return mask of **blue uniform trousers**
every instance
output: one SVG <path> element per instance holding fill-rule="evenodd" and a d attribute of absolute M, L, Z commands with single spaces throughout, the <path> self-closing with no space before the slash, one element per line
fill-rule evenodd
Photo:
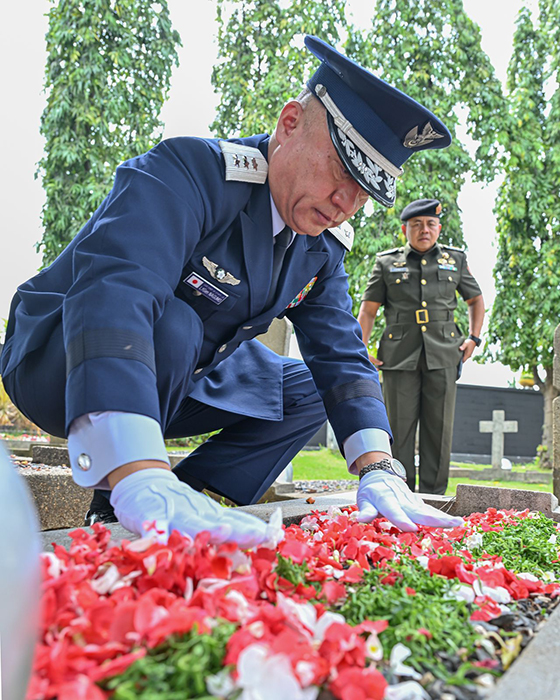
<path fill-rule="evenodd" d="M 154 329 L 157 382 L 164 438 L 188 437 L 222 429 L 182 461 L 174 470 L 180 479 L 199 489 L 206 487 L 240 504 L 255 503 L 291 460 L 326 420 L 325 410 L 310 373 L 303 361 L 283 358 L 283 419 L 279 421 L 264 420 L 234 413 L 206 405 L 186 394 L 192 387 L 191 379 L 197 363 L 200 344 L 197 332 L 200 324 L 189 325 L 184 303 L 172 298 Z M 26 416 L 48 433 L 59 436 L 65 435 L 65 400 L 66 364 L 61 323 L 52 334 L 46 345 L 27 355 L 19 365 L 3 379 L 7 392 Z"/>

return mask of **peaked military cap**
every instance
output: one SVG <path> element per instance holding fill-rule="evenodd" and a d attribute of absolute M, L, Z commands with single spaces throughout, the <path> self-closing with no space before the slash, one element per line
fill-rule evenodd
<path fill-rule="evenodd" d="M 441 203 L 436 199 L 419 199 L 408 204 L 401 212 L 401 221 L 405 222 L 414 217 L 421 216 L 440 217 L 442 210 Z"/>
<path fill-rule="evenodd" d="M 305 45 L 322 63 L 307 83 L 310 90 L 325 105 L 331 139 L 340 158 L 354 179 L 373 197 L 382 204 L 389 207 L 394 205 L 396 194 L 396 180 L 403 172 L 401 166 L 414 152 L 427 149 L 447 147 L 451 142 L 451 136 L 444 124 L 427 109 L 405 94 L 369 72 L 315 36 L 305 36 Z"/>

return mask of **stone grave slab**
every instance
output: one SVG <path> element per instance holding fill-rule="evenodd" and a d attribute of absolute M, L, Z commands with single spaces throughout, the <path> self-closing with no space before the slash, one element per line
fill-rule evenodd
<path fill-rule="evenodd" d="M 56 466 L 69 466 L 70 462 L 69 463 L 68 449 L 64 446 L 57 445 L 55 446 L 34 444 L 31 451 L 32 461 L 35 464 L 42 464 Z"/>
<path fill-rule="evenodd" d="M 529 700 L 560 700 L 560 671 L 558 667 L 558 660 L 560 653 L 560 607 L 556 607 L 542 627 L 510 668 L 498 681 L 494 690 L 487 696 L 487 700 L 514 700 L 518 699 Z"/>
<path fill-rule="evenodd" d="M 516 481 L 528 483 L 538 483 L 547 484 L 551 482 L 553 477 L 552 471 L 546 471 L 528 470 L 520 472 L 518 471 L 491 468 L 481 469 L 470 469 L 467 467 L 450 467 L 449 474 L 449 478 L 461 478 L 477 480 L 494 481 Z"/>
<path fill-rule="evenodd" d="M 73 480 L 70 468 L 62 466 L 29 465 L 24 467 L 15 467 L 24 479 L 34 501 L 42 530 L 57 530 L 63 528 L 74 528 L 81 525 L 92 498 L 92 491 L 78 486 Z"/>
<path fill-rule="evenodd" d="M 32 448 L 33 444 L 37 444 L 26 441 L 14 439 L 2 439 L 0 443 L 5 449 L 9 454 L 13 454 L 19 456 L 31 456 Z"/>
<path fill-rule="evenodd" d="M 519 489 L 512 489 L 500 487 L 476 485 L 458 484 L 455 503 L 448 511 L 454 515 L 466 516 L 474 512 L 484 512 L 487 508 L 508 509 L 538 511 L 557 522 L 560 522 L 560 509 L 558 505 L 558 499 L 551 493 Z"/>
<path fill-rule="evenodd" d="M 73 481 L 71 469 L 68 465 L 68 449 L 61 446 L 40 446 L 34 445 L 32 462 L 24 466 L 18 464 L 16 467 L 25 480 L 34 500 L 39 517 L 41 530 L 50 530 L 81 527 L 93 494 L 92 490 L 80 487 Z M 274 483 L 263 495 L 261 502 L 278 502 L 302 497 L 300 492 L 295 491 L 292 484 L 278 484 Z M 185 454 L 169 456 L 172 468 L 184 458 Z M 211 497 L 219 502 L 224 498 L 219 495 L 208 491 Z M 223 500 L 229 505 L 236 505 L 225 499 Z"/>

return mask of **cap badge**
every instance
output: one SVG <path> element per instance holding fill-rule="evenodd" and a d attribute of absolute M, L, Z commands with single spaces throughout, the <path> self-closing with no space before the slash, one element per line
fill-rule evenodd
<path fill-rule="evenodd" d="M 227 272 L 221 267 L 204 256 L 202 259 L 203 264 L 213 278 L 218 281 L 225 284 L 229 284 L 235 286 L 239 284 L 240 280 L 235 278 L 231 273 Z"/>
<path fill-rule="evenodd" d="M 428 121 L 420 134 L 419 132 L 419 126 L 415 126 L 407 133 L 403 142 L 403 145 L 408 148 L 416 148 L 427 144 L 437 139 L 444 137 L 444 134 L 439 134 L 431 125 Z"/>

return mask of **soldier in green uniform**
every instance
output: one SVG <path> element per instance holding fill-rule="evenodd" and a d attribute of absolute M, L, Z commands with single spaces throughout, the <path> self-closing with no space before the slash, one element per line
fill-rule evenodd
<path fill-rule="evenodd" d="M 406 466 L 408 487 L 415 491 L 416 473 L 414 458 L 416 429 L 420 422 L 419 450 L 420 454 L 419 492 L 445 494 L 448 479 L 457 381 L 463 363 L 481 343 L 480 335 L 484 317 L 484 303 L 480 288 L 468 267 L 465 251 L 436 243 L 441 230 L 440 215 L 443 208 L 437 199 L 421 199 L 410 203 L 401 213 L 402 229 L 408 239 L 405 246 L 378 253 L 372 275 L 362 299 L 358 320 L 362 329 L 364 344 L 368 343 L 379 307 L 384 306 L 386 327 L 379 346 L 378 358 L 369 357 L 373 363 L 383 369 L 383 391 L 388 415 L 394 438 L 393 455 Z M 454 311 L 457 305 L 457 292 L 467 301 L 469 320 L 469 336 L 465 340 L 454 321 Z"/>

